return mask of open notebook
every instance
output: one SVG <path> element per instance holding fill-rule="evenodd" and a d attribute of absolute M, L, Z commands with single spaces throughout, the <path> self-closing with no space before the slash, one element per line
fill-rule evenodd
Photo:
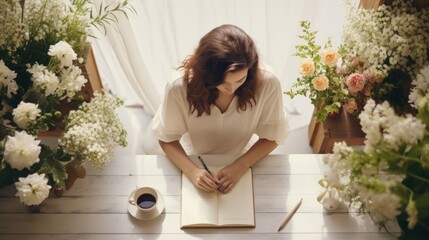
<path fill-rule="evenodd" d="M 181 196 L 181 228 L 198 227 L 255 227 L 255 218 L 253 190 L 252 171 L 250 167 L 242 176 L 237 184 L 229 193 L 225 194 L 217 192 L 208 193 L 199 189 L 182 173 Z M 214 175 L 223 167 L 209 167 Z"/>

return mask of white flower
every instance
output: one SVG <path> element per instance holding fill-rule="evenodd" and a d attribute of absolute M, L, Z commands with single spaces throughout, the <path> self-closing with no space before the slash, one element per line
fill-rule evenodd
<path fill-rule="evenodd" d="M 391 193 L 387 193 L 373 192 L 368 196 L 368 201 L 367 201 L 369 209 L 380 214 L 382 218 L 392 219 L 392 220 L 396 218 L 400 213 L 401 203 L 401 198 L 396 195 Z"/>
<path fill-rule="evenodd" d="M 118 98 L 106 93 L 102 94 L 95 92 L 94 97 L 89 103 L 83 103 L 78 110 L 70 112 L 67 118 L 66 130 L 59 140 L 59 146 L 63 148 L 64 152 L 72 155 L 77 152 L 87 161 L 100 169 L 109 161 L 109 157 L 113 154 L 114 147 L 118 144 L 122 146 L 126 146 L 126 133 L 115 112 L 115 107 L 119 107 L 123 102 Z"/>
<path fill-rule="evenodd" d="M 37 64 L 34 64 L 31 68 L 27 70 L 28 72 L 32 74 L 31 80 L 34 82 L 34 86 L 41 88 L 45 92 L 45 96 L 53 95 L 58 87 L 59 83 L 59 80 L 57 76 L 52 72 L 48 70 L 46 66 L 41 65 Z"/>
<path fill-rule="evenodd" d="M 57 96 L 58 96 L 62 99 L 66 98 L 71 99 L 75 96 L 76 92 L 80 91 L 81 89 L 87 81 L 87 79 L 81 74 L 82 72 L 80 68 L 76 66 L 73 65 L 61 71 L 61 77 L 60 75 L 61 80 L 57 90 Z"/>
<path fill-rule="evenodd" d="M 425 95 L 429 93 L 429 64 L 424 68 L 423 68 L 417 76 L 412 82 L 412 86 L 413 84 L 414 86 L 409 96 L 409 101 L 414 108 L 418 108 L 419 102 L 423 99 Z"/>
<path fill-rule="evenodd" d="M 73 62 L 73 60 L 77 60 L 77 55 L 72 48 L 68 43 L 64 41 L 61 41 L 54 45 L 51 45 L 49 49 L 48 55 L 52 56 L 59 60 L 60 62 L 61 67 L 67 66 L 71 66 Z"/>
<path fill-rule="evenodd" d="M 396 121 L 391 125 L 386 127 L 384 131 L 385 132 L 384 137 L 385 141 L 390 145 L 389 147 L 397 151 L 402 144 L 409 145 L 417 144 L 416 143 L 423 138 L 426 126 L 421 120 L 414 117 L 409 114 L 406 118 L 395 117 Z"/>
<path fill-rule="evenodd" d="M 14 79 L 18 76 L 17 75 L 14 71 L 12 71 L 4 64 L 3 60 L 0 60 L 0 93 L 4 86 L 7 90 L 6 94 L 8 98 L 12 98 L 12 93 L 15 95 L 18 89 L 18 85 Z"/>
<path fill-rule="evenodd" d="M 21 132 L 15 132 L 15 136 L 8 136 L 7 140 L 5 144 L 4 156 L 4 160 L 14 169 L 21 170 L 25 168 L 29 168 L 35 163 L 39 162 L 39 155 L 41 151 L 41 147 L 39 146 L 40 140 L 35 140 L 35 136 L 30 135 L 23 131 Z"/>
<path fill-rule="evenodd" d="M 32 103 L 20 102 L 20 104 L 13 111 L 13 119 L 16 124 L 22 129 L 26 129 L 31 121 L 35 121 L 40 115 L 41 111 L 38 107 L 38 105 Z"/>
<path fill-rule="evenodd" d="M 417 71 L 428 63 L 427 54 L 429 47 L 426 42 L 429 37 L 429 25 L 425 23 L 429 22 L 429 15 L 426 10 L 418 10 L 412 5 L 412 1 L 394 1 L 393 6 L 382 5 L 375 10 L 369 10 L 361 8 L 357 9 L 350 3 L 347 18 L 347 22 L 344 28 L 343 37 L 343 43 L 350 51 L 354 55 L 364 59 L 365 64 L 364 68 L 368 69 L 376 76 L 385 77 L 391 69 L 397 69 L 402 70 L 407 73 L 412 77 L 416 75 Z"/>
<path fill-rule="evenodd" d="M 24 178 L 19 178 L 19 182 L 16 182 L 15 184 L 18 191 L 16 196 L 20 197 L 20 202 L 28 206 L 33 205 L 38 205 L 49 196 L 49 192 L 52 186 L 48 185 L 48 180 L 45 176 L 45 174 L 34 173 Z"/>

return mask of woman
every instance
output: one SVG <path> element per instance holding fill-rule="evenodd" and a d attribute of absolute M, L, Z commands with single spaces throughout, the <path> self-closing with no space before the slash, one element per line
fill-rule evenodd
<path fill-rule="evenodd" d="M 229 192 L 238 181 L 245 170 L 274 150 L 276 146 L 285 140 L 287 133 L 287 123 L 282 102 L 282 92 L 279 82 L 273 74 L 261 68 L 256 47 L 252 39 L 241 29 L 232 25 L 222 25 L 209 32 L 200 40 L 199 45 L 193 55 L 186 59 L 180 68 L 183 72 L 183 76 L 169 83 L 166 89 L 165 98 L 160 109 L 154 117 L 153 126 L 161 147 L 169 159 L 199 188 L 209 192 L 217 190 L 224 193 Z M 196 165 L 187 154 L 231 154 L 239 156 L 235 161 L 226 166 L 215 176 Z M 249 149 L 245 148 L 254 133 L 260 138 Z M 190 149 L 186 152 L 182 143 L 187 144 Z"/>

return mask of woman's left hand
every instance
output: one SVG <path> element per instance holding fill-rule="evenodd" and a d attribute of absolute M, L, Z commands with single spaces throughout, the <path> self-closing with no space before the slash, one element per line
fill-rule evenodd
<path fill-rule="evenodd" d="M 217 177 L 219 181 L 219 186 L 218 190 L 223 193 L 228 193 L 237 183 L 246 169 L 244 166 L 240 166 L 240 165 L 236 163 L 233 163 L 226 166 L 218 172 Z"/>

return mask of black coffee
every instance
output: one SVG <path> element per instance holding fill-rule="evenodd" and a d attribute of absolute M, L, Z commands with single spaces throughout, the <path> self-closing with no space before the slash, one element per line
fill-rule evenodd
<path fill-rule="evenodd" d="M 145 194 L 140 195 L 137 200 L 137 204 L 140 208 L 144 209 L 148 209 L 152 207 L 156 204 L 156 198 L 152 195 L 148 193 L 143 193 Z"/>

